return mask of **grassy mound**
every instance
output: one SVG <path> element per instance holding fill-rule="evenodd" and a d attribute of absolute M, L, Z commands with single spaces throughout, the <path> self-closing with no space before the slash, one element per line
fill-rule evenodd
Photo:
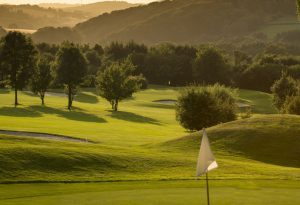
<path fill-rule="evenodd" d="M 226 154 L 229 155 L 238 155 L 255 160 L 261 161 L 266 163 L 299 168 L 300 166 L 300 117 L 288 115 L 265 115 L 219 125 L 208 129 L 208 134 L 213 148 L 218 156 Z M 183 150 L 198 150 L 202 134 L 202 132 L 198 132 L 182 138 L 164 143 L 164 146 L 179 148 Z"/>

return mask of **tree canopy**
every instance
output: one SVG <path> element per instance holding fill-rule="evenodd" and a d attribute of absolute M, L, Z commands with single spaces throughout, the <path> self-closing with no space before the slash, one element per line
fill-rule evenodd
<path fill-rule="evenodd" d="M 83 81 L 83 78 L 87 72 L 87 64 L 86 60 L 84 56 L 81 52 L 79 48 L 75 45 L 71 43 L 65 42 L 61 47 L 57 54 L 56 59 L 56 78 L 57 82 L 66 85 L 67 89 L 68 97 L 68 109 L 70 110 L 72 106 L 72 104 L 74 97 L 74 91 L 79 84 Z"/>
<path fill-rule="evenodd" d="M 17 32 L 10 32 L 2 39 L 1 44 L 0 54 L 2 61 L 2 65 L 8 77 L 10 86 L 15 89 L 15 106 L 19 105 L 18 104 L 18 90 L 24 88 L 27 84 L 29 80 L 33 73 L 37 58 L 36 59 L 37 52 L 30 38 L 26 37 L 24 34 Z"/>
<path fill-rule="evenodd" d="M 51 69 L 51 62 L 49 58 L 44 56 L 42 58 L 41 56 L 34 71 L 31 82 L 31 89 L 34 93 L 39 95 L 41 99 L 42 103 L 43 106 L 44 104 L 44 102 L 45 94 L 49 87 L 52 80 Z"/>
<path fill-rule="evenodd" d="M 127 60 L 127 61 L 120 63 L 114 63 L 109 66 L 102 72 L 100 72 L 97 78 L 97 86 L 100 96 L 104 98 L 111 103 L 113 110 L 117 111 L 119 102 L 129 97 L 141 87 L 140 78 L 144 78 L 140 76 L 133 76 L 132 74 L 135 68 L 131 62 Z"/>

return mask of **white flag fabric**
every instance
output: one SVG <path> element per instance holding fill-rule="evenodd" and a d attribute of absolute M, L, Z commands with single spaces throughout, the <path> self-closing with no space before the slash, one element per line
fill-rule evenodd
<path fill-rule="evenodd" d="M 210 145 L 205 129 L 203 129 L 203 135 L 201 143 L 200 148 L 197 166 L 197 177 L 198 177 L 218 167 L 218 165 L 217 163 L 210 147 Z"/>

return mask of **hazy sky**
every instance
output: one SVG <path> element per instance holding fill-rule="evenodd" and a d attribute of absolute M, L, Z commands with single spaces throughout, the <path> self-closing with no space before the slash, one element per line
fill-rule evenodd
<path fill-rule="evenodd" d="M 103 1 L 105 0 L 0 0 L 0 3 L 15 4 L 31 4 L 48 3 L 83 3 L 91 3 L 96 2 Z M 147 3 L 155 1 L 156 0 L 126 0 L 127 2 L 136 3 Z"/>

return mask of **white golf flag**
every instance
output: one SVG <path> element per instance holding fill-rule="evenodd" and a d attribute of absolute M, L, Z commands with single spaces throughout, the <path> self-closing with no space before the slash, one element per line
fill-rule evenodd
<path fill-rule="evenodd" d="M 205 129 L 203 129 L 203 135 L 201 143 L 200 148 L 197 166 L 197 177 L 198 177 L 209 171 L 210 171 L 218 167 L 218 165 L 211 150 L 209 142 Z"/>

